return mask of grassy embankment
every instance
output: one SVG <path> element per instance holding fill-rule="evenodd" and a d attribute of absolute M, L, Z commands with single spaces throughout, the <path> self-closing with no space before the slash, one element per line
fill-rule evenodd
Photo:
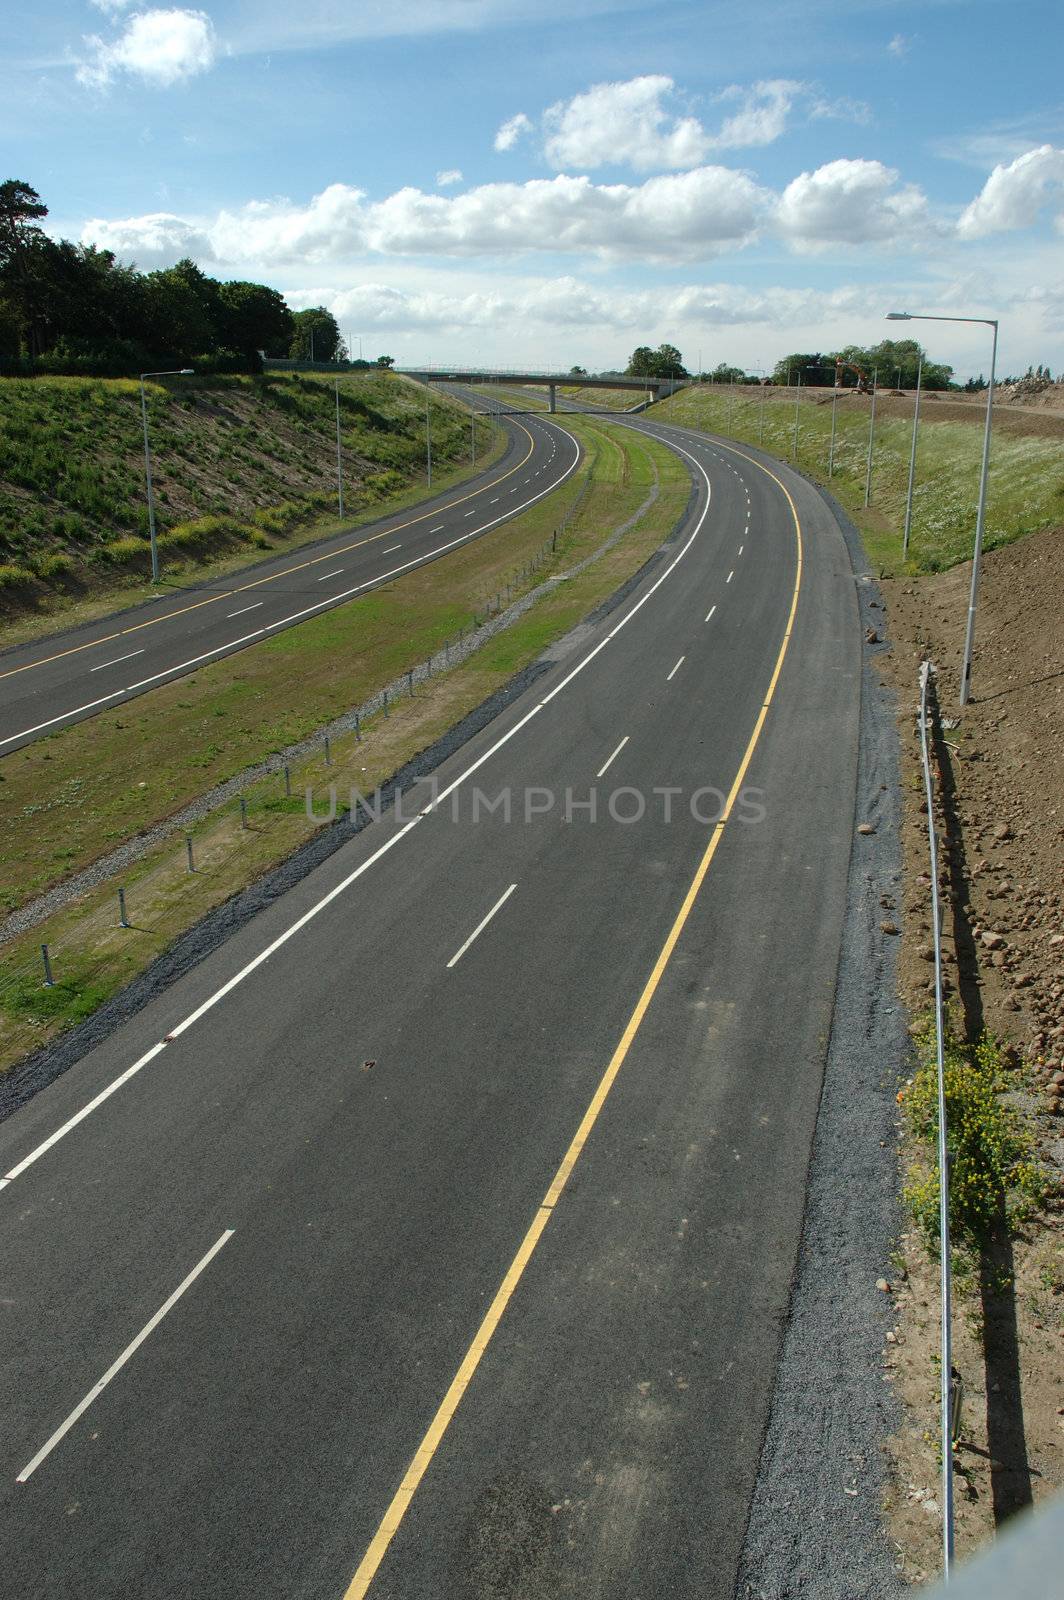
<path fill-rule="evenodd" d="M 139 384 L 132 380 L 42 378 L 0 380 L 0 620 L 5 644 L 146 597 L 150 567 Z M 213 575 L 337 531 L 335 400 L 332 380 L 318 374 L 153 381 L 147 391 L 159 544 L 165 581 Z M 393 374 L 353 375 L 340 377 L 346 527 L 408 504 L 425 491 L 425 390 Z M 451 396 L 432 394 L 434 489 L 468 474 L 471 436 L 468 412 Z M 479 422 L 478 463 L 491 460 L 491 425 Z"/>
<path fill-rule="evenodd" d="M 247 788 L 251 827 L 242 831 L 235 803 L 197 829 L 195 876 L 186 873 L 183 841 L 171 836 L 123 875 L 133 929 L 116 927 L 116 882 L 101 887 L 6 946 L 0 966 L 0 1070 L 113 994 L 201 916 L 282 859 L 315 830 L 301 798 L 306 785 L 370 792 L 569 628 L 636 570 L 675 525 L 687 502 L 690 481 L 678 458 L 654 442 L 595 421 L 574 420 L 588 455 L 565 488 L 513 522 L 384 588 L 133 703 L 8 756 L 0 770 L 9 844 L 0 863 L 10 905 L 19 903 L 263 756 L 308 734 L 430 655 L 547 543 L 569 507 L 577 506 L 553 556 L 514 593 L 576 565 L 643 504 L 656 480 L 660 495 L 634 528 L 587 571 L 553 588 L 516 623 L 469 658 L 364 726 L 361 743 L 351 735 L 333 741 L 329 768 L 322 754 L 292 765 L 292 799 L 286 799 L 280 774 Z M 46 941 L 56 953 L 56 989 L 40 986 L 38 946 Z"/>
<path fill-rule="evenodd" d="M 878 400 L 870 510 L 862 509 L 871 402 L 850 392 L 838 402 L 834 476 L 827 476 L 832 407 L 829 392 L 809 390 L 800 403 L 798 466 L 833 491 L 860 527 L 870 559 L 883 574 L 903 570 L 901 552 L 912 433 L 912 401 L 883 396 Z M 944 569 L 970 556 L 976 515 L 982 444 L 982 414 L 972 407 L 971 420 L 936 420 L 934 399 L 926 398 L 921 412 L 909 564 L 911 571 Z M 1056 437 L 1036 431 L 1024 432 L 1014 413 L 993 437 L 985 544 L 990 549 L 1064 519 L 1064 429 Z M 653 408 L 653 417 L 758 444 L 762 393 L 757 387 L 722 389 L 688 387 Z M 792 459 L 796 391 L 778 388 L 765 391 L 764 447 L 787 461 Z"/>
<path fill-rule="evenodd" d="M 627 411 L 647 398 L 646 393 L 638 390 L 625 388 L 611 389 L 587 388 L 578 386 L 566 386 L 559 388 L 559 393 L 567 398 L 606 410 L 622 412 Z"/>

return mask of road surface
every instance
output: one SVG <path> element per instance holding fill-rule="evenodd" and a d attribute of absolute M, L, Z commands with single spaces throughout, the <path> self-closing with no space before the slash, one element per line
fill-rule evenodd
<path fill-rule="evenodd" d="M 580 451 L 576 441 L 562 426 L 542 418 L 506 419 L 502 422 L 510 437 L 504 455 L 483 478 L 456 487 L 413 508 L 195 588 L 165 588 L 158 599 L 66 633 L 54 634 L 0 654 L 0 757 L 55 730 L 108 709 L 301 622 L 438 557 L 515 516 L 556 487 L 575 469 Z"/>
<path fill-rule="evenodd" d="M 685 451 L 698 490 L 681 528 L 623 604 L 570 640 L 543 675 L 390 816 L 373 824 L 0 1127 L 1 1565 L 3 1593 L 66 1600 L 209 1596 L 282 1600 L 730 1600 L 787 1311 L 832 1004 L 853 827 L 860 645 L 853 577 L 839 530 L 816 491 L 788 469 L 708 439 L 653 427 Z"/>

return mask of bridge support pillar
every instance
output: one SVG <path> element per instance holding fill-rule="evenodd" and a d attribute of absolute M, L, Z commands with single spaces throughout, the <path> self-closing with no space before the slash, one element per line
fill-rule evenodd
<path fill-rule="evenodd" d="M 556 398 L 556 385 L 550 383 L 549 388 L 549 412 L 553 414 L 557 411 Z"/>

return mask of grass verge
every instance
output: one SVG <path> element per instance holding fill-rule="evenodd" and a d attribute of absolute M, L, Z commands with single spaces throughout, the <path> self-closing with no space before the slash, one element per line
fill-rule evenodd
<path fill-rule="evenodd" d="M 876 423 L 870 508 L 863 508 L 871 402 L 849 391 L 838 401 L 833 476 L 828 476 L 832 404 L 820 390 L 802 396 L 798 410 L 798 454 L 794 458 L 795 390 L 740 388 L 734 393 L 690 386 L 652 408 L 655 417 L 755 444 L 761 442 L 764 403 L 763 446 L 784 460 L 792 460 L 839 499 L 859 526 L 871 561 L 884 576 L 903 570 L 902 545 L 912 432 L 911 415 L 891 415 L 891 408 L 908 404 L 885 397 L 880 400 Z M 908 571 L 941 570 L 970 557 L 975 526 L 982 447 L 980 417 L 974 410 L 971 421 L 936 421 L 930 400 L 921 411 Z M 1064 463 L 1059 439 L 1000 429 L 993 437 L 984 548 L 1000 546 L 1064 518 Z"/>
<path fill-rule="evenodd" d="M 363 726 L 362 736 L 333 741 L 327 768 L 323 752 L 292 766 L 289 798 L 280 773 L 249 788 L 246 828 L 235 803 L 196 832 L 196 873 L 188 874 L 183 842 L 166 838 L 123 875 L 132 929 L 117 927 L 117 880 L 101 886 L 6 946 L 0 968 L 0 1071 L 87 1013 L 130 980 L 199 918 L 283 859 L 321 825 L 305 815 L 304 787 L 370 792 L 538 655 L 634 573 L 675 526 L 687 503 L 690 479 L 678 458 L 655 441 L 597 422 L 575 419 L 587 455 L 564 491 L 504 527 L 395 583 L 151 697 L 152 712 L 135 705 L 35 744 L 6 765 L 5 805 L 17 787 L 19 826 L 5 881 L 17 880 L 19 899 L 174 810 L 185 800 L 326 723 L 429 655 L 549 540 L 568 508 L 576 507 L 553 556 L 554 571 L 570 571 L 641 507 L 655 483 L 659 494 L 638 522 L 592 566 L 550 590 L 520 619 L 465 661 Z M 39 944 L 55 951 L 56 989 L 40 987 Z M 543 581 L 548 564 L 526 586 Z"/>
<path fill-rule="evenodd" d="M 150 566 L 138 385 L 130 380 L 44 379 L 0 381 L 0 606 L 6 644 L 105 613 L 116 604 L 158 595 L 146 582 Z M 328 378 L 297 374 L 256 379 L 235 377 L 147 385 L 160 551 L 165 579 L 212 576 L 260 560 L 263 550 L 285 550 L 336 531 L 336 396 Z M 425 391 L 397 376 L 345 376 L 339 382 L 347 528 L 405 506 L 424 494 Z M 470 415 L 453 397 L 432 392 L 435 488 L 469 477 Z M 478 423 L 478 455 L 482 469 L 500 450 L 489 423 Z"/>

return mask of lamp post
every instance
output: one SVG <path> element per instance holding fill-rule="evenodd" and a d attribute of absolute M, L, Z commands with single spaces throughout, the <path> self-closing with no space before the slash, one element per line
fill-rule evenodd
<path fill-rule="evenodd" d="M 335 381 L 336 438 L 337 473 L 338 483 L 338 514 L 341 521 L 344 516 L 343 485 L 341 441 L 340 397 L 338 377 Z"/>
<path fill-rule="evenodd" d="M 141 373 L 140 384 L 145 460 L 146 483 L 149 524 L 152 576 L 152 582 L 157 583 L 160 577 L 155 516 L 145 385 L 146 379 L 179 375 L 193 375 L 193 369 L 172 369 L 165 371 Z"/>
<path fill-rule="evenodd" d="M 992 327 L 993 332 L 990 377 L 987 398 L 978 508 L 974 543 L 970 597 L 968 610 L 959 699 L 962 706 L 967 705 L 970 695 L 973 645 L 985 517 L 992 422 L 992 412 L 999 324 L 997 319 L 892 312 L 887 314 L 888 320 L 938 320 L 978 324 Z"/>
<path fill-rule="evenodd" d="M 918 360 L 918 367 L 907 493 L 906 508 L 903 538 L 903 560 L 907 558 L 911 526 L 919 415 L 920 409 L 922 374 L 922 351 Z"/>
<path fill-rule="evenodd" d="M 426 392 L 426 448 L 427 470 L 427 487 L 431 490 L 432 480 L 431 424 L 430 406 L 431 400 L 431 391 L 427 385 Z"/>
<path fill-rule="evenodd" d="M 833 389 L 830 439 L 829 446 L 828 471 L 829 479 L 833 477 L 837 419 L 837 406 L 839 394 L 839 386 L 836 379 Z"/>
<path fill-rule="evenodd" d="M 799 413 L 803 370 L 819 370 L 816 366 L 811 364 L 805 368 L 799 367 L 797 371 L 797 377 L 795 411 L 792 456 L 796 463 L 798 459 L 799 429 Z"/>
<path fill-rule="evenodd" d="M 878 384 L 878 368 L 874 368 L 869 434 L 867 455 L 865 488 L 863 505 L 866 509 L 870 503 L 875 419 Z"/>
<path fill-rule="evenodd" d="M 798 455 L 799 429 L 799 415 L 801 388 L 802 368 L 799 367 L 797 375 L 794 428 L 792 451 L 792 457 L 797 463 Z"/>

